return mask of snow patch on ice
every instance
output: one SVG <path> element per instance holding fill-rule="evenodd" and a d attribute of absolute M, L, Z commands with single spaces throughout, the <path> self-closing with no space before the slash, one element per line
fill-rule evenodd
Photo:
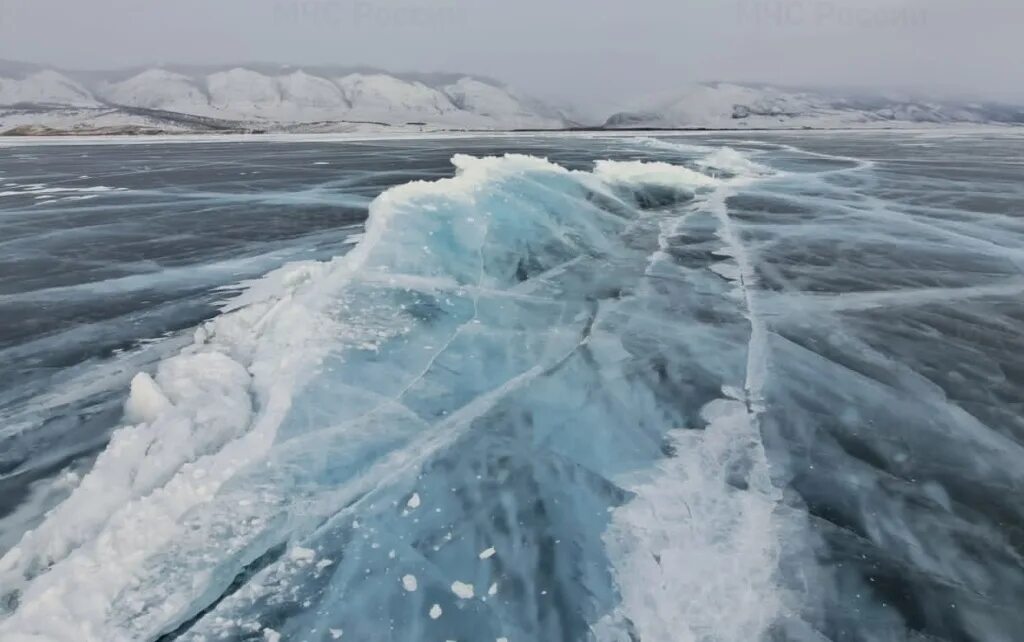
<path fill-rule="evenodd" d="M 472 599 L 475 593 L 473 585 L 459 581 L 452 582 L 451 588 L 452 592 L 458 597 L 462 599 Z"/>
<path fill-rule="evenodd" d="M 152 385 L 139 379 L 138 398 L 127 401 L 130 413 L 150 420 L 118 429 L 89 472 L 68 499 L 51 512 L 36 530 L 25 534 L 20 543 L 0 559 L 0 587 L 21 592 L 19 609 L 0 623 L 0 635 L 33 634 L 57 640 L 112 641 L 132 636 L 113 630 L 105 619 L 120 592 L 137 583 L 148 557 L 172 544 L 182 534 L 182 517 L 193 508 L 208 503 L 235 473 L 266 454 L 297 383 L 310 374 L 318 355 L 335 335 L 331 321 L 317 308 L 322 302 L 314 297 L 296 298 L 293 289 L 327 267 L 304 264 L 273 272 L 248 294 L 253 303 L 212 320 L 196 332 L 196 344 L 159 365 Z M 165 599 L 162 606 L 165 619 L 188 604 Z M 157 388 L 170 403 L 158 416 L 152 413 L 160 403 Z M 177 589 L 166 582 L 153 588 L 166 594 Z M 258 300 L 263 289 L 275 291 L 276 296 Z M 259 411 L 254 414 L 253 399 L 259 400 Z"/>
<path fill-rule="evenodd" d="M 719 185 L 720 181 L 707 175 L 682 166 L 659 162 L 625 161 L 602 161 L 595 162 L 595 175 L 611 184 L 646 185 L 657 185 L 674 188 L 688 188 L 713 187 Z"/>
<path fill-rule="evenodd" d="M 722 147 L 706 155 L 695 164 L 708 172 L 725 172 L 732 175 L 748 178 L 776 174 L 778 173 L 764 165 L 751 160 L 747 155 L 729 147 Z"/>
<path fill-rule="evenodd" d="M 138 373 L 131 382 L 131 391 L 125 406 L 125 419 L 130 423 L 148 423 L 153 421 L 162 414 L 169 411 L 172 404 L 150 375 L 146 373 Z"/>
<path fill-rule="evenodd" d="M 773 516 L 780 494 L 771 484 L 755 432 L 743 402 L 720 400 L 707 405 L 703 414 L 709 422 L 704 432 L 679 431 L 672 435 L 679 455 L 661 463 L 652 478 L 629 488 L 637 498 L 614 512 L 613 523 L 604 539 L 614 562 L 622 599 L 621 609 L 642 639 L 694 642 L 707 639 L 736 640 L 761 640 L 783 610 L 783 600 L 774 578 L 779 554 Z M 749 489 L 742 490 L 729 484 L 728 471 L 741 457 L 755 457 Z"/>
<path fill-rule="evenodd" d="M 417 579 L 414 575 L 408 574 L 403 576 L 401 581 L 404 589 L 408 592 L 415 592 L 418 588 L 418 583 Z"/>
<path fill-rule="evenodd" d="M 715 216 L 728 260 L 713 264 L 709 268 L 735 284 L 733 288 L 745 305 L 751 329 L 747 355 L 747 368 L 742 393 L 734 386 L 723 387 L 728 397 L 709 402 L 700 413 L 707 425 L 703 431 L 678 430 L 671 433 L 674 455 L 658 464 L 654 473 L 623 481 L 636 498 L 615 511 L 604 541 L 613 563 L 622 601 L 620 608 L 594 627 L 599 640 L 621 640 L 625 630 L 619 621 L 628 621 L 631 638 L 687 642 L 705 640 L 760 640 L 784 611 L 787 596 L 776 580 L 781 543 L 775 513 L 782 494 L 772 483 L 758 425 L 766 367 L 766 328 L 759 309 L 752 253 L 745 247 L 727 209 L 727 200 L 737 187 L 768 173 L 766 169 L 747 161 L 734 150 L 718 150 L 697 161 L 698 167 L 726 169 L 733 178 L 724 180 L 707 197 L 702 207 Z"/>

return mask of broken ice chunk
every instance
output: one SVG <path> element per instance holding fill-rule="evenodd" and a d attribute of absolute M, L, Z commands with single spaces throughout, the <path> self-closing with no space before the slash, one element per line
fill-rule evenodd
<path fill-rule="evenodd" d="M 418 586 L 417 578 L 414 575 L 408 574 L 402 577 L 402 582 L 403 588 L 408 592 L 413 592 L 417 590 Z"/>
<path fill-rule="evenodd" d="M 472 599 L 475 593 L 473 585 L 457 581 L 451 585 L 451 589 L 456 596 L 463 599 Z"/>

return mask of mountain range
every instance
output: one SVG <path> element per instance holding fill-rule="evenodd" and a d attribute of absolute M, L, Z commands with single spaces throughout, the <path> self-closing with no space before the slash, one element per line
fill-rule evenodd
<path fill-rule="evenodd" d="M 605 128 L 701 128 L 724 129 L 823 128 L 871 128 L 912 125 L 968 124 L 1011 125 L 1024 124 L 1024 107 L 977 101 L 924 99 L 862 92 L 786 89 L 765 85 L 722 83 L 705 83 L 689 87 L 664 99 L 649 101 L 639 108 L 614 114 L 605 121 Z"/>
<path fill-rule="evenodd" d="M 195 131 L 349 131 L 386 128 L 502 130 L 525 128 L 558 129 L 575 124 L 563 113 L 520 94 L 493 79 L 457 74 L 394 74 L 372 69 L 319 67 L 314 68 L 262 65 L 244 65 L 219 68 L 166 66 L 111 72 L 73 72 L 16 63 L 0 63 L 0 133 L 31 134 L 67 132 L 94 133 L 133 133 Z"/>
<path fill-rule="evenodd" d="M 1024 108 L 999 104 L 790 89 L 751 84 L 709 83 L 688 86 L 661 99 L 641 101 L 638 107 L 616 113 L 599 123 L 581 123 L 567 112 L 520 93 L 496 80 L 463 74 L 398 74 L 370 68 L 338 67 L 298 67 L 258 64 L 217 67 L 161 66 L 101 72 L 64 70 L 22 63 L 0 62 L 0 134 L 256 132 L 315 132 L 559 129 L 587 126 L 603 129 L 723 129 L 881 127 L 959 123 L 1024 125 Z"/>

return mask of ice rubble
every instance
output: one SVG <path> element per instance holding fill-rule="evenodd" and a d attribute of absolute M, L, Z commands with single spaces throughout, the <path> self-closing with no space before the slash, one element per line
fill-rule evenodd
<path fill-rule="evenodd" d="M 679 639 L 699 639 L 723 627 L 754 640 L 772 624 L 784 601 L 772 578 L 779 544 L 772 525 L 776 496 L 767 477 L 756 424 L 763 355 L 755 308 L 747 290 L 752 268 L 723 208 L 729 189 L 757 178 L 737 155 L 719 154 L 694 165 L 714 173 L 662 163 L 599 162 L 593 172 L 570 171 L 537 157 L 454 157 L 455 178 L 393 187 L 372 203 L 365 238 L 348 254 L 327 263 L 295 263 L 255 283 L 219 317 L 198 329 L 194 345 L 134 381 L 123 427 L 70 497 L 0 560 L 0 583 L 13 610 L 0 624 L 4 640 L 145 640 L 176 630 L 187 639 L 249 631 L 284 636 L 343 630 L 349 639 L 368 639 L 384 625 L 402 639 L 575 639 L 592 630 L 604 640 L 627 639 L 631 630 L 656 638 L 670 626 Z M 678 592 L 692 592 L 697 610 L 678 612 Z M 708 267 L 733 263 L 735 278 L 723 279 Z M 723 597 L 732 595 L 750 608 L 738 614 Z M 713 310 L 713 323 L 693 317 L 703 309 Z M 291 542 L 294 554 L 275 552 Z"/>

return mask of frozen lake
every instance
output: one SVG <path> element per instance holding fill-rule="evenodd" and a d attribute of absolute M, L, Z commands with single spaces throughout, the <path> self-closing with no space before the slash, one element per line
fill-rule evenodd
<path fill-rule="evenodd" d="M 539 136 L 402 140 L 39 145 L 0 147 L 0 639 L 17 641 L 215 640 L 478 641 L 1018 640 L 1024 628 L 1024 156 L 1020 134 L 931 131 L 660 136 Z"/>

